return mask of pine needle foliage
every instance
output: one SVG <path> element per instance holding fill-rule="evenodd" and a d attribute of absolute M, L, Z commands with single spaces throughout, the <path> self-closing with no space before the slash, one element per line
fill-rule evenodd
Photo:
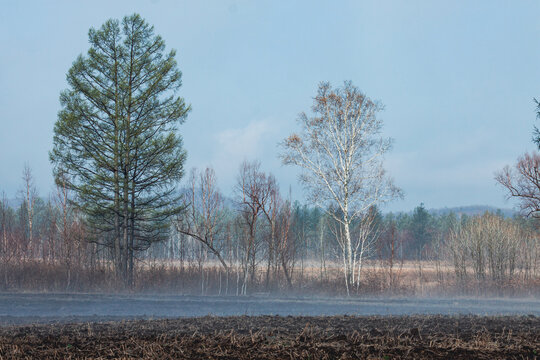
<path fill-rule="evenodd" d="M 128 286 L 133 283 L 133 260 L 135 252 L 145 249 L 152 243 L 166 238 L 170 227 L 169 218 L 182 210 L 175 184 L 183 177 L 186 155 L 177 127 L 184 122 L 190 109 L 178 92 L 182 84 L 174 50 L 166 51 L 164 39 L 154 33 L 154 28 L 137 14 L 124 17 L 121 21 L 110 19 L 98 29 L 90 28 L 89 33 L 90 47 L 86 55 L 79 55 L 67 73 L 68 88 L 60 94 L 61 109 L 54 129 L 54 144 L 50 156 L 57 182 L 65 184 L 76 192 L 76 205 L 83 212 L 94 235 L 93 240 L 110 248 L 119 278 Z"/>

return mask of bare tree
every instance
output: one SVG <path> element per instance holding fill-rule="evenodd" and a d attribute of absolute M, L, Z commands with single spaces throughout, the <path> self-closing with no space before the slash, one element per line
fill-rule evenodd
<path fill-rule="evenodd" d="M 257 195 L 253 197 L 253 200 L 259 204 L 265 217 L 268 222 L 270 229 L 270 234 L 266 237 L 267 243 L 267 267 L 265 279 L 265 286 L 267 290 L 270 282 L 270 275 L 272 267 L 276 268 L 275 264 L 277 263 L 276 248 L 278 239 L 277 228 L 278 217 L 283 203 L 279 193 L 279 189 L 274 176 L 270 174 L 267 177 L 265 173 L 261 173 L 261 188 Z"/>
<path fill-rule="evenodd" d="M 14 215 L 9 206 L 5 193 L 2 193 L 2 197 L 0 200 L 0 263 L 2 270 L 4 288 L 8 288 L 8 268 L 10 263 L 17 253 L 17 245 L 14 236 Z"/>
<path fill-rule="evenodd" d="M 26 247 L 32 260 L 36 254 L 36 250 L 40 251 L 39 250 L 39 244 L 34 244 L 34 231 L 33 227 L 34 223 L 34 213 L 35 205 L 37 197 L 37 190 L 34 184 L 34 180 L 31 169 L 28 164 L 25 164 L 22 177 L 23 181 L 23 187 L 22 191 L 23 202 L 25 206 L 26 213 L 27 227 L 28 240 L 27 241 Z"/>
<path fill-rule="evenodd" d="M 270 233 L 267 237 L 267 266 L 265 284 L 266 289 L 268 289 L 272 267 L 275 280 L 279 271 L 279 266 L 283 271 L 289 288 L 292 288 L 291 267 L 294 257 L 294 241 L 289 240 L 289 234 L 291 219 L 291 206 L 290 201 L 283 201 L 280 195 L 279 188 L 274 176 L 270 173 L 267 177 L 264 173 L 260 174 L 261 183 L 261 190 L 253 199 L 262 206 L 261 208 L 270 228 Z"/>
<path fill-rule="evenodd" d="M 68 183 L 67 174 L 63 173 L 59 173 L 56 180 L 57 180 L 56 189 L 56 205 L 60 211 L 60 221 L 56 222 L 57 227 L 57 231 L 61 240 L 61 260 L 66 269 L 66 290 L 71 286 L 72 273 L 75 251 L 75 241 L 73 228 L 74 218 L 73 209 L 71 205 L 73 200 L 71 195 L 72 191 L 68 187 Z"/>
<path fill-rule="evenodd" d="M 291 203 L 290 199 L 281 206 L 278 218 L 277 225 L 276 252 L 289 288 L 292 288 L 292 270 L 294 267 L 296 252 L 296 242 L 290 237 L 291 215 Z"/>
<path fill-rule="evenodd" d="M 456 279 L 459 286 L 463 291 L 464 286 L 465 288 L 467 277 L 468 246 L 469 240 L 467 239 L 468 235 L 468 232 L 464 230 L 462 226 L 456 227 L 451 229 L 447 239 L 449 252 L 451 254 L 451 258 L 453 262 Z"/>
<path fill-rule="evenodd" d="M 467 277 L 467 264 L 471 265 L 477 281 L 482 282 L 489 280 L 495 285 L 500 287 L 513 278 L 516 267 L 518 251 L 524 241 L 523 237 L 526 236 L 515 222 L 490 213 L 485 213 L 484 215 L 474 217 L 458 229 L 452 232 L 448 240 L 458 282 L 464 284 Z"/>
<path fill-rule="evenodd" d="M 327 276 L 327 272 L 326 259 L 327 261 L 325 234 L 326 236 L 327 221 L 325 216 L 321 216 L 317 224 L 318 241 L 320 266 L 320 278 L 321 284 Z"/>
<path fill-rule="evenodd" d="M 501 171 L 497 172 L 495 176 L 496 181 L 508 190 L 509 198 L 517 198 L 520 202 L 520 208 L 525 216 L 531 216 L 540 219 L 540 154 L 534 152 L 530 154 L 528 152 L 519 158 L 514 168 L 507 166 Z"/>
<path fill-rule="evenodd" d="M 57 236 L 57 221 L 56 206 L 53 206 L 54 199 L 52 195 L 49 195 L 44 214 L 45 216 L 44 245 L 46 240 L 46 248 L 44 247 L 44 252 L 43 257 L 50 263 L 54 263 L 56 259 L 57 252 L 57 242 L 55 241 Z"/>
<path fill-rule="evenodd" d="M 187 211 L 179 215 L 175 224 L 178 232 L 182 234 L 187 235 L 197 240 L 208 249 L 211 253 L 217 257 L 225 270 L 228 271 L 229 267 L 221 253 L 218 241 L 222 224 L 223 212 L 223 200 L 218 188 L 215 172 L 212 168 L 206 168 L 205 171 L 199 174 L 196 169 L 192 169 L 190 180 L 190 187 L 186 195 L 186 203 L 189 204 Z"/>
<path fill-rule="evenodd" d="M 393 292 L 398 286 L 403 268 L 403 256 L 398 258 L 398 253 L 401 247 L 399 239 L 399 233 L 396 227 L 396 221 L 392 218 L 387 224 L 386 228 L 383 232 L 380 237 L 377 238 L 378 251 L 381 264 L 381 270 L 387 279 L 387 287 Z"/>
<path fill-rule="evenodd" d="M 257 239 L 259 221 L 259 217 L 263 214 L 272 193 L 271 189 L 268 185 L 268 181 L 266 175 L 260 169 L 260 163 L 256 161 L 251 162 L 245 161 L 241 164 L 237 184 L 237 191 L 240 196 L 240 210 L 246 230 L 246 236 L 243 237 L 245 241 L 244 246 L 244 256 L 245 254 L 244 271 L 243 294 L 246 294 L 246 287 L 249 273 L 252 282 L 254 282 L 256 274 L 257 250 L 259 246 Z"/>
<path fill-rule="evenodd" d="M 314 117 L 309 117 L 303 112 L 298 119 L 302 129 L 300 134 L 293 134 L 280 144 L 284 150 L 281 157 L 284 164 L 300 166 L 303 171 L 300 179 L 309 193 L 309 199 L 324 210 L 328 209 L 330 205 L 335 205 L 340 211 L 329 213 L 342 227 L 341 235 L 344 243 L 343 260 L 347 293 L 353 280 L 354 266 L 354 253 L 351 228 L 353 222 L 367 212 L 371 206 L 386 202 L 402 194 L 386 174 L 382 164 L 383 156 L 391 147 L 391 139 L 379 137 L 383 122 L 375 115 L 383 108 L 380 104 L 371 100 L 350 83 L 346 82 L 342 88 L 334 89 L 327 83 L 321 83 L 313 107 Z"/>

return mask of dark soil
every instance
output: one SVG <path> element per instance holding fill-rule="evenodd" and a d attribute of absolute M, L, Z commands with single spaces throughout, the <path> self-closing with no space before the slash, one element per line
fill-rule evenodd
<path fill-rule="evenodd" d="M 27 358 L 96 358 L 105 359 L 122 358 L 169 359 L 385 359 L 405 358 L 456 359 L 540 359 L 540 316 L 510 316 L 490 317 L 468 316 L 433 316 L 375 316 L 367 317 L 345 316 L 321 317 L 292 317 L 268 316 L 212 317 L 154 320 L 136 320 L 115 322 L 36 325 L 12 325 L 0 327 L 0 359 Z"/>

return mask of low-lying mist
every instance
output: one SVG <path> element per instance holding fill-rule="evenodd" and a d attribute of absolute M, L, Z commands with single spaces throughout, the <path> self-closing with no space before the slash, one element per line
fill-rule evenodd
<path fill-rule="evenodd" d="M 465 314 L 482 315 L 529 315 L 540 316 L 540 299 L 530 299 L 416 298 L 343 298 L 304 297 L 230 296 L 188 296 L 153 294 L 143 295 L 97 294 L 71 294 L 63 293 L 53 294 L 21 293 L 21 294 L 0 294 L 0 323 L 9 323 L 112 320 L 142 318 L 163 318 L 213 316 L 271 315 L 290 316 L 372 315 L 402 315 L 425 314 L 461 315 Z"/>

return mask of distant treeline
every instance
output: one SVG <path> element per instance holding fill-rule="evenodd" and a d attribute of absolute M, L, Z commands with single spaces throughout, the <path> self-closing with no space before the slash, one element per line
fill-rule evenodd
<path fill-rule="evenodd" d="M 268 217 L 262 210 L 254 215 L 245 196 L 241 192 L 227 201 L 219 200 L 213 210 L 201 202 L 209 193 L 185 190 L 185 214 L 172 220 L 169 238 L 136 251 L 134 290 L 156 290 L 192 293 L 241 295 L 257 292 L 303 292 L 345 294 L 341 262 L 343 250 L 339 243 L 340 225 L 326 211 L 300 203 L 284 200 L 273 205 L 265 204 Z M 363 247 L 357 254 L 353 292 L 359 294 L 396 293 L 416 294 L 427 291 L 441 293 L 534 293 L 538 292 L 540 269 L 540 249 L 534 220 L 520 217 L 508 218 L 499 213 L 487 213 L 476 216 L 458 215 L 452 212 L 435 216 L 421 204 L 410 213 L 384 214 L 374 206 L 369 210 L 369 223 L 364 222 L 366 216 L 353 224 L 352 239 L 363 239 L 357 243 Z M 114 277 L 113 250 L 88 229 L 83 215 L 71 204 L 69 190 L 58 185 L 56 194 L 41 198 L 33 187 L 30 170 L 26 168 L 24 186 L 16 202 L 0 198 L 0 288 L 4 290 L 33 290 L 114 291 L 122 288 L 122 281 Z M 195 189 L 202 188 L 194 175 Z M 251 206 L 259 200 L 252 199 Z"/>

